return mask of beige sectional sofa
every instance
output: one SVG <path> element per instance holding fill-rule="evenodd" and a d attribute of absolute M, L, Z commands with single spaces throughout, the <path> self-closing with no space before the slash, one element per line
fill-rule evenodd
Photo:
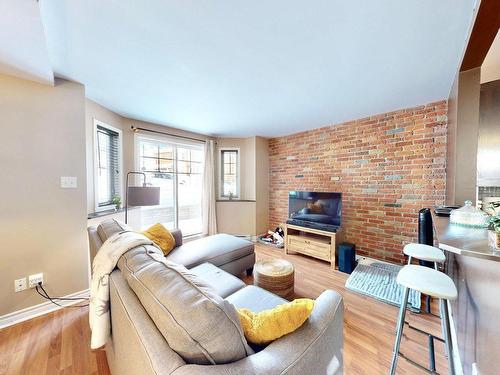
<path fill-rule="evenodd" d="M 243 281 L 210 262 L 214 260 L 223 266 L 231 263 L 227 259 L 240 259 L 250 256 L 228 245 L 235 243 L 223 236 L 220 247 L 216 245 L 213 238 L 208 237 L 209 241 L 205 252 L 197 246 L 187 247 L 183 251 L 200 252 L 208 261 L 203 263 L 192 254 L 176 254 L 176 263 L 168 260 L 149 246 L 142 246 L 132 249 L 121 257 L 110 278 L 110 291 L 112 335 L 106 347 L 106 352 L 111 372 L 119 375 L 146 374 L 209 374 L 342 374 L 343 320 L 343 302 L 341 296 L 333 291 L 324 291 L 317 300 L 312 314 L 306 323 L 296 331 L 277 340 L 265 347 L 252 347 L 246 343 L 236 313 L 236 308 L 245 307 L 257 312 L 274 307 L 287 301 L 269 292 L 254 286 L 246 286 Z M 123 229 L 106 222 L 101 228 L 89 228 L 90 245 L 97 251 L 102 243 L 115 232 Z M 228 269 L 244 271 L 248 265 L 232 266 Z M 188 262 L 186 269 L 182 264 L 182 260 Z"/>

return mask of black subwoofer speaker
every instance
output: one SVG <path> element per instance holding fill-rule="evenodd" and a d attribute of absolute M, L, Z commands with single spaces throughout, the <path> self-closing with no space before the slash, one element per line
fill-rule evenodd
<path fill-rule="evenodd" d="M 341 243 L 338 247 L 338 265 L 339 271 L 351 274 L 356 266 L 355 253 L 355 245 L 351 243 Z"/>

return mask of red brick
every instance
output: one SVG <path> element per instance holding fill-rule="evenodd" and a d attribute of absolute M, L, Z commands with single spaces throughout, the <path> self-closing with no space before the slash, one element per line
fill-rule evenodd
<path fill-rule="evenodd" d="M 446 119 L 447 105 L 446 100 L 412 108 L 372 116 L 362 119 L 282 137 L 271 139 L 269 143 L 270 165 L 270 202 L 269 206 L 270 228 L 286 221 L 288 210 L 288 190 L 337 191 L 343 193 L 343 231 L 345 240 L 356 244 L 359 254 L 394 262 L 403 261 L 402 248 L 406 243 L 417 241 L 417 215 L 420 208 L 444 203 L 446 176 L 445 170 L 446 150 Z M 385 134 L 388 129 L 404 128 L 404 131 L 394 134 Z M 384 180 L 386 175 L 400 175 L 401 179 Z M 401 207 L 386 207 L 385 204 L 401 204 Z M 364 192 L 366 189 L 377 189 L 375 193 Z M 295 157 L 291 161 L 286 157 Z M 295 178 L 301 174 L 304 178 Z M 338 181 L 330 178 L 339 177 Z"/>

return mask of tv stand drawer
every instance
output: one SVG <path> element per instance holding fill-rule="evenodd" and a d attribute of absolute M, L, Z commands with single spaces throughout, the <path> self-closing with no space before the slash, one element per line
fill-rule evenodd
<path fill-rule="evenodd" d="M 331 243 L 329 243 L 304 236 L 288 235 L 288 247 L 290 251 L 293 251 L 306 254 L 308 255 L 326 260 L 330 260 Z"/>

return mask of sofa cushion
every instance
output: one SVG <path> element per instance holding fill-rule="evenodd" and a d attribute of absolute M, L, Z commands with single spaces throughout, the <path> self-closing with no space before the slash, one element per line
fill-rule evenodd
<path fill-rule="evenodd" d="M 219 296 L 195 275 L 190 274 L 186 268 L 168 261 L 158 249 L 150 246 L 140 246 L 124 254 L 118 262 L 118 266 L 123 273 L 128 283 L 172 349 L 178 353 L 186 362 L 196 364 L 222 364 L 236 361 L 254 353 L 245 340 L 235 308 Z"/>
<path fill-rule="evenodd" d="M 99 236 L 103 243 L 109 238 L 116 233 L 126 231 L 131 231 L 132 229 L 127 225 L 115 219 L 107 219 L 100 223 L 97 228 L 97 232 Z"/>
<path fill-rule="evenodd" d="M 218 266 L 226 264 L 250 254 L 254 253 L 254 243 L 228 234 L 217 234 L 188 242 L 176 248 L 166 256 L 169 261 L 183 265 L 188 268 L 191 268 L 206 262 Z"/>
<path fill-rule="evenodd" d="M 259 287 L 249 285 L 227 297 L 226 300 L 228 301 L 237 308 L 246 308 L 256 313 L 265 310 L 273 309 L 274 307 L 283 304 L 290 302 L 282 298 Z"/>
<path fill-rule="evenodd" d="M 238 309 L 238 313 L 242 326 L 244 332 L 248 342 L 259 345 L 266 345 L 275 340 L 298 329 L 307 320 L 311 314 L 314 306 L 314 300 L 304 298 L 300 299 L 295 299 L 294 301 L 276 306 L 275 308 L 266 310 L 256 313 L 246 308 L 242 308 Z"/>
<path fill-rule="evenodd" d="M 165 255 L 171 252 L 176 245 L 175 239 L 172 234 L 163 224 L 157 223 L 142 232 L 145 236 L 151 240 L 157 245 L 158 245 Z"/>
<path fill-rule="evenodd" d="M 204 263 L 191 269 L 188 271 L 198 277 L 209 286 L 220 296 L 224 298 L 234 293 L 240 289 L 244 288 L 246 284 L 242 280 L 223 270 L 209 263 Z"/>

